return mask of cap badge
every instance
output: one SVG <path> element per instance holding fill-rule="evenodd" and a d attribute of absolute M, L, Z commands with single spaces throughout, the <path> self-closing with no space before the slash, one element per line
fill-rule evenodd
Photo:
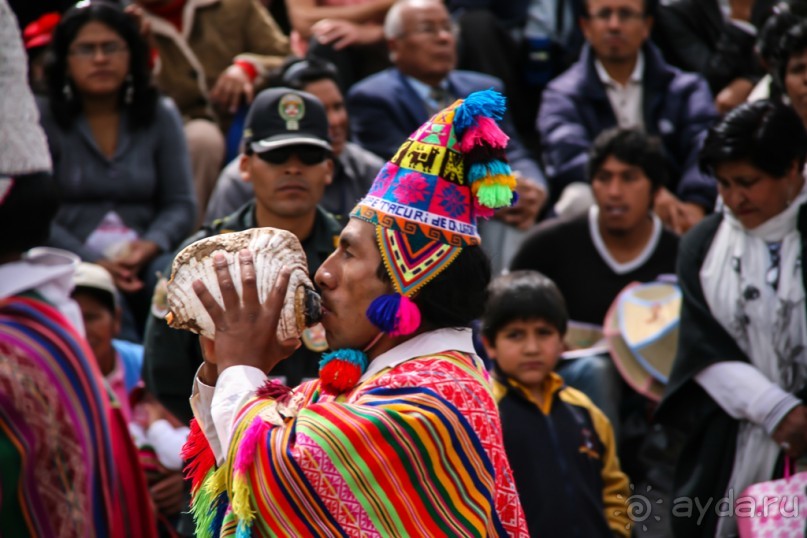
<path fill-rule="evenodd" d="M 290 93 L 281 97 L 279 104 L 279 114 L 286 122 L 286 130 L 299 130 L 299 121 L 305 116 L 305 105 L 301 97 L 296 94 Z"/>

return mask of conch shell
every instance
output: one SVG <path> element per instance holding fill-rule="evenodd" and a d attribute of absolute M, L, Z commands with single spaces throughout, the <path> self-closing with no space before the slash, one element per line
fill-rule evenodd
<path fill-rule="evenodd" d="M 196 280 L 202 280 L 220 306 L 223 302 L 213 261 L 214 254 L 221 253 L 226 257 L 231 277 L 240 298 L 242 294 L 240 266 L 237 253 L 247 247 L 252 253 L 255 267 L 259 300 L 263 303 L 269 295 L 283 267 L 291 267 L 292 271 L 277 330 L 278 340 L 298 338 L 306 327 L 317 323 L 321 316 L 320 299 L 308 275 L 306 256 L 296 236 L 285 230 L 266 227 L 237 232 L 222 234 L 199 240 L 184 248 L 175 258 L 170 279 L 167 284 L 167 301 L 169 311 L 165 319 L 171 327 L 188 330 L 210 338 L 215 337 L 215 328 L 212 320 L 192 289 L 192 283 Z"/>

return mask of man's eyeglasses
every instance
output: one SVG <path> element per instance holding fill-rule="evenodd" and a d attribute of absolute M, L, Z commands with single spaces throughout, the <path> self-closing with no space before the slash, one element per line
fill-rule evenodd
<path fill-rule="evenodd" d="M 603 22 L 608 22 L 615 15 L 620 23 L 624 23 L 645 18 L 645 13 L 625 8 L 620 8 L 615 10 L 610 8 L 605 8 L 589 15 L 590 18 Z"/>
<path fill-rule="evenodd" d="M 401 37 L 408 35 L 424 35 L 433 38 L 438 38 L 442 31 L 452 36 L 456 37 L 459 31 L 458 26 L 452 21 L 441 24 L 426 22 L 417 25 L 411 30 L 403 33 Z"/>
<path fill-rule="evenodd" d="M 110 41 L 101 43 L 81 43 L 74 46 L 69 50 L 69 55 L 82 59 L 94 59 L 99 49 L 104 57 L 106 57 L 118 55 L 128 51 L 128 47 L 125 43 L 116 41 Z"/>
<path fill-rule="evenodd" d="M 324 148 L 311 145 L 293 145 L 258 153 L 259 157 L 266 162 L 271 164 L 278 165 L 286 163 L 295 154 L 301 162 L 306 165 L 315 165 L 321 163 L 331 156 L 331 152 Z"/>

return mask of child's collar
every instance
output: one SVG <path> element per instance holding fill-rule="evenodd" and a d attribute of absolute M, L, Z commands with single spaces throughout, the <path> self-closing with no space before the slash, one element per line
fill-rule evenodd
<path fill-rule="evenodd" d="M 552 404 L 555 394 L 561 390 L 565 385 L 561 376 L 554 372 L 550 372 L 544 380 L 542 384 L 543 402 L 538 402 L 532 392 L 522 384 L 508 376 L 503 376 L 506 383 L 528 401 L 538 407 L 545 416 L 551 412 Z"/>

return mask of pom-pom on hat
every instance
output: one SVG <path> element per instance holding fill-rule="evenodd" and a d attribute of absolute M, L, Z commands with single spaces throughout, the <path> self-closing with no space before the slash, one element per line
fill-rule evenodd
<path fill-rule="evenodd" d="M 505 112 L 505 98 L 496 91 L 486 90 L 473 93 L 436 114 L 412 134 L 380 171 L 368 192 L 350 215 L 376 225 L 376 236 L 385 267 L 392 280 L 396 293 L 377 298 L 368 309 L 367 317 L 386 333 L 394 335 L 410 334 L 420 326 L 420 312 L 411 298 L 456 259 L 463 247 L 478 245 L 477 218 L 490 218 L 495 209 L 511 205 L 515 200 L 515 179 L 504 154 L 508 138 L 496 124 Z"/>

